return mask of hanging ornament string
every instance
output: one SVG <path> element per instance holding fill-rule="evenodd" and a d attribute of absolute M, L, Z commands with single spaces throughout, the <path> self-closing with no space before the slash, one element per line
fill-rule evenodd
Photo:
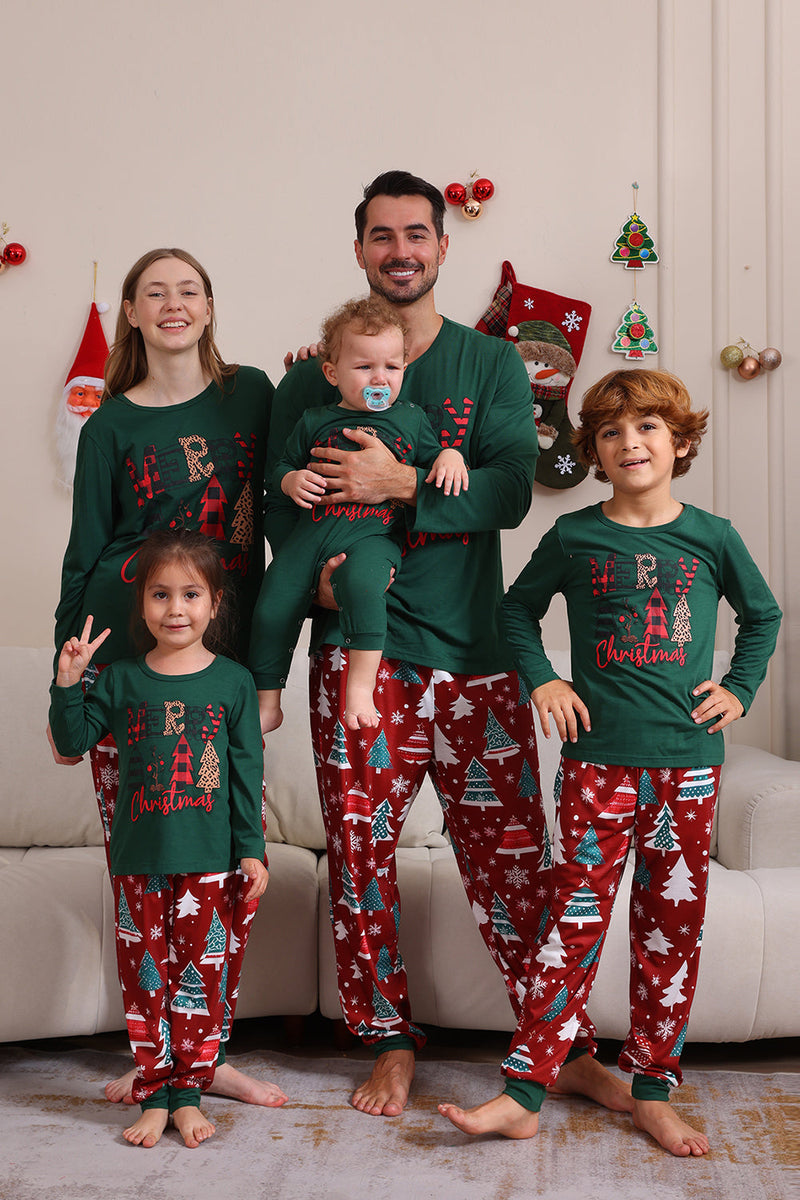
<path fill-rule="evenodd" d="M 495 189 L 492 181 L 484 177 L 478 177 L 477 171 L 473 171 L 466 184 L 454 183 L 449 184 L 444 190 L 444 197 L 449 204 L 461 208 L 462 214 L 466 219 L 471 221 L 479 218 L 483 210 L 483 204 L 493 196 Z"/>

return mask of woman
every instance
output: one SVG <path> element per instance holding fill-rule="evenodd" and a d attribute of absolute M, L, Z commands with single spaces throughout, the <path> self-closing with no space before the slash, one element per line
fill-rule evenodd
<path fill-rule="evenodd" d="M 106 366 L 103 400 L 82 430 L 78 446 L 71 531 L 62 569 L 61 596 L 56 613 L 55 643 L 57 648 L 93 614 L 96 629 L 111 628 L 103 647 L 103 663 L 90 669 L 84 685 L 90 686 L 104 665 L 135 652 L 131 637 L 137 552 L 153 529 L 196 528 L 218 544 L 238 619 L 237 649 L 247 648 L 252 611 L 264 571 L 264 545 L 261 529 L 264 463 L 273 386 L 262 370 L 225 363 L 216 347 L 213 293 L 208 275 L 194 257 L 180 249 L 155 249 L 140 257 L 125 278 L 115 337 Z M 106 853 L 119 781 L 116 746 L 107 738 L 91 751 L 93 777 L 104 830 Z M 226 1063 L 219 1062 L 213 1091 L 268 1107 L 283 1104 L 287 1098 L 277 1087 L 247 1078 Z M 111 1101 L 129 1100 L 132 1072 L 106 1086 L 106 1095 Z"/>

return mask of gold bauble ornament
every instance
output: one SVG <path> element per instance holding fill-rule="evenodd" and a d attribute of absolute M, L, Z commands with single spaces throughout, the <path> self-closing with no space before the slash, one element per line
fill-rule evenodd
<path fill-rule="evenodd" d="M 474 198 L 470 198 L 462 207 L 462 215 L 468 220 L 475 220 L 481 215 L 482 209 L 482 204 Z"/>
<path fill-rule="evenodd" d="M 728 345 L 720 352 L 720 360 L 723 366 L 729 369 L 737 368 L 742 362 L 744 358 L 744 353 L 740 347 L 735 345 Z"/>
<path fill-rule="evenodd" d="M 759 353 L 758 359 L 762 368 L 767 371 L 771 371 L 779 367 L 782 361 L 782 356 L 779 350 L 773 347 L 767 347 Z"/>
<path fill-rule="evenodd" d="M 754 378 L 760 373 L 761 369 L 758 359 L 750 355 L 744 357 L 738 368 L 738 373 L 743 379 L 748 380 Z"/>

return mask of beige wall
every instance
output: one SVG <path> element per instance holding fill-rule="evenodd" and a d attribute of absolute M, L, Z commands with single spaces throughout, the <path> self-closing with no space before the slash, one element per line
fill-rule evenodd
<path fill-rule="evenodd" d="M 662 264 L 644 272 L 637 293 L 653 322 L 661 349 L 657 364 L 676 370 L 713 414 L 711 434 L 679 494 L 732 518 L 785 606 L 788 621 L 770 678 L 739 738 L 800 755 L 800 649 L 795 598 L 800 591 L 796 525 L 800 488 L 793 450 L 800 441 L 793 332 L 800 327 L 796 293 L 797 231 L 789 201 L 798 191 L 797 130 L 800 17 L 791 0 L 571 0 L 555 6 L 539 0 L 461 0 L 284 4 L 174 0 L 171 4 L 32 0 L 5 17 L 0 93 L 4 119 L 1 217 L 29 250 L 29 262 L 0 276 L 0 375 L 7 414 L 2 463 L 6 582 L 2 600 L 7 642 L 42 644 L 49 640 L 71 502 L 54 482 L 53 418 L 91 298 L 92 259 L 99 259 L 98 298 L 116 306 L 121 278 L 136 256 L 151 245 L 183 245 L 201 257 L 214 279 L 222 349 L 227 358 L 263 365 L 277 381 L 284 350 L 312 337 L 325 310 L 364 287 L 352 255 L 352 212 L 362 184 L 387 167 L 404 166 L 444 186 L 477 170 L 493 179 L 498 191 L 478 223 L 450 217 L 451 250 L 436 292 L 441 310 L 470 324 L 481 314 L 508 256 L 521 281 L 590 301 L 594 311 L 571 405 L 592 380 L 621 362 L 608 345 L 633 292 L 628 274 L 607 261 L 619 228 L 631 210 L 631 182 L 638 179 L 641 211 L 656 238 Z M 539 489 L 524 527 L 504 537 L 509 582 L 555 516 L 605 494 L 593 481 L 562 493 Z M 785 363 L 777 374 L 745 384 L 718 368 L 718 349 L 737 336 L 782 348 Z M 554 616 L 553 638 L 564 641 L 562 618 Z"/>

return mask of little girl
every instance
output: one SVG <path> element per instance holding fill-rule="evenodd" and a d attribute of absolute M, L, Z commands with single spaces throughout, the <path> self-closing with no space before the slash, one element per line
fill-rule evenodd
<path fill-rule="evenodd" d="M 233 1021 L 243 949 L 259 899 L 268 884 L 261 808 L 262 752 L 257 696 L 251 675 L 243 667 L 216 653 L 224 620 L 223 567 L 211 542 L 196 530 L 154 532 L 139 551 L 136 588 L 138 613 L 150 636 L 151 649 L 143 657 L 113 661 L 85 695 L 80 678 L 110 629 L 90 641 L 93 618 L 88 615 L 81 636 L 68 639 L 60 653 L 49 713 L 54 740 L 62 755 L 82 754 L 110 731 L 120 751 L 120 789 L 109 842 L 116 917 L 117 960 L 131 1046 L 138 1068 L 132 1096 L 143 1112 L 123 1134 L 129 1142 L 151 1148 L 159 1139 L 170 1116 L 190 1149 L 213 1134 L 214 1126 L 199 1110 L 200 1093 L 212 1084 L 220 1043 Z"/>

